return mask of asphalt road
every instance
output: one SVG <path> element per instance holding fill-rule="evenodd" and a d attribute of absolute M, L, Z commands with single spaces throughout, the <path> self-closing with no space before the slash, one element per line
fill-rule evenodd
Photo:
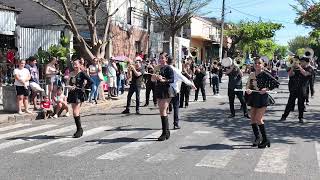
<path fill-rule="evenodd" d="M 277 104 L 268 108 L 266 119 L 267 133 L 272 143 L 271 148 L 259 149 L 251 147 L 252 133 L 249 120 L 242 118 L 242 112 L 238 109 L 236 118 L 231 119 L 227 118 L 229 114 L 226 92 L 226 81 L 222 85 L 220 97 L 213 97 L 211 88 L 207 87 L 208 100 L 206 101 L 191 102 L 188 109 L 181 109 L 181 130 L 173 131 L 170 139 L 163 142 L 157 142 L 161 127 L 160 119 L 157 109 L 152 106 L 141 108 L 142 115 L 121 115 L 122 107 L 116 107 L 108 110 L 104 109 L 97 109 L 82 116 L 85 132 L 83 137 L 79 139 L 70 138 L 75 129 L 72 118 L 64 118 L 12 124 L 0 127 L 0 179 L 26 179 L 30 180 L 41 179 L 90 179 L 125 180 L 129 179 L 138 180 L 177 179 L 182 180 L 197 179 L 252 180 L 256 179 L 269 180 L 320 180 L 320 114 L 319 116 L 320 102 L 319 96 L 312 99 L 305 117 L 308 122 L 302 125 L 298 123 L 297 112 L 291 113 L 286 122 L 278 122 L 284 109 L 288 95 L 287 90 L 287 80 L 281 79 L 282 84 L 280 88 L 281 93 L 274 95 Z M 172 113 L 170 119 L 170 126 L 172 129 Z M 319 82 L 316 87 L 319 95 Z M 238 100 L 236 109 L 240 108 Z"/>

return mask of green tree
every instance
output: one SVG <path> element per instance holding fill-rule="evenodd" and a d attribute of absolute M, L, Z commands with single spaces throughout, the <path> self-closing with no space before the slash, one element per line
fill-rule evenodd
<path fill-rule="evenodd" d="M 286 57 L 288 49 L 288 46 L 286 46 L 278 45 L 276 51 L 275 52 L 275 56 L 276 54 L 279 59 L 284 59 Z"/>
<path fill-rule="evenodd" d="M 310 41 L 309 37 L 302 36 L 298 36 L 288 42 L 289 48 L 290 51 L 294 53 L 297 53 L 297 50 L 303 48 L 309 47 L 310 45 Z"/>
<path fill-rule="evenodd" d="M 297 17 L 295 20 L 296 24 L 300 25 L 300 24 L 305 26 L 310 27 L 314 29 L 320 29 L 320 16 L 319 18 L 320 10 L 320 2 L 316 2 L 315 0 L 296 0 L 297 4 L 292 6 L 297 13 Z"/>
<path fill-rule="evenodd" d="M 270 59 L 272 59 L 274 56 L 275 51 L 277 50 L 277 46 L 275 42 L 273 40 L 269 39 L 263 39 L 265 40 L 260 40 L 256 41 L 256 45 L 258 54 L 261 55 L 266 56 Z"/>
<path fill-rule="evenodd" d="M 228 55 L 232 57 L 236 56 L 236 51 L 244 53 L 249 52 L 253 53 L 253 52 L 257 53 L 258 49 L 257 45 L 258 45 L 262 43 L 257 43 L 261 40 L 266 40 L 271 38 L 275 36 L 275 32 L 283 27 L 281 24 L 269 22 L 260 22 L 262 21 L 256 22 L 251 21 L 245 22 L 246 21 L 242 21 L 238 24 L 233 24 L 229 30 L 227 32 L 227 36 L 229 36 L 232 40 L 232 44 L 230 49 L 229 50 Z"/>

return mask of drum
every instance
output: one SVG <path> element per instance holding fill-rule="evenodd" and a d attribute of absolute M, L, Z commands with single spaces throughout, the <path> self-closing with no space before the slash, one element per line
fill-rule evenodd
<path fill-rule="evenodd" d="M 233 64 L 233 60 L 229 57 L 225 58 L 223 58 L 221 62 L 222 66 L 225 67 L 229 67 Z"/>

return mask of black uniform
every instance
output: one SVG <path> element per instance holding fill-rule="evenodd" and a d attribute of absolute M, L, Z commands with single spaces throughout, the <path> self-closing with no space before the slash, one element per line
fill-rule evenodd
<path fill-rule="evenodd" d="M 91 86 L 92 82 L 93 83 L 90 77 L 85 73 L 81 71 L 75 76 L 70 78 L 70 83 L 68 83 L 72 86 L 75 86 L 76 88 L 69 91 L 68 97 L 67 100 L 68 103 L 81 103 L 85 101 L 86 97 L 85 91 L 85 87 L 84 83 L 86 79 L 87 83 L 86 86 Z"/>
<path fill-rule="evenodd" d="M 152 74 L 154 74 L 154 69 L 149 67 L 148 66 L 147 71 L 149 73 L 144 75 L 146 80 L 146 101 L 145 106 L 148 106 L 149 105 L 149 101 L 151 92 L 152 90 L 153 98 L 153 102 L 155 106 L 157 103 L 156 97 L 155 94 L 155 82 L 152 82 L 151 79 Z"/>
<path fill-rule="evenodd" d="M 279 87 L 280 83 L 273 76 L 273 75 L 266 71 L 262 71 L 260 74 L 256 75 L 254 71 L 250 76 L 248 81 L 247 88 L 253 90 L 260 90 L 264 88 L 269 88 L 267 89 L 272 90 L 278 87 Z M 267 94 L 261 94 L 258 92 L 252 92 L 250 95 L 246 95 L 246 101 L 248 105 L 249 106 L 257 108 L 260 108 L 268 106 L 274 104 L 274 102 L 273 98 L 266 93 Z"/>
<path fill-rule="evenodd" d="M 314 84 L 316 76 L 315 69 L 312 68 L 312 72 L 311 77 L 309 80 L 309 87 L 307 88 L 307 92 L 306 103 L 309 103 L 309 96 L 311 92 L 311 97 L 315 96 L 314 95 Z"/>
<path fill-rule="evenodd" d="M 219 75 L 219 68 L 217 67 L 212 67 L 211 72 L 212 76 L 211 78 L 212 82 L 213 90 L 214 95 L 219 94 L 219 80 L 220 82 L 219 78 L 220 80 Z"/>
<path fill-rule="evenodd" d="M 295 104 L 295 100 L 298 99 L 298 104 L 299 118 L 300 122 L 304 122 L 302 121 L 304 109 L 304 103 L 308 94 L 307 93 L 307 89 L 309 88 L 312 70 L 312 66 L 308 66 L 302 69 L 306 70 L 305 71 L 310 73 L 310 75 L 306 76 L 303 75 L 300 71 L 301 70 L 294 70 L 294 75 L 290 77 L 289 84 L 289 89 L 290 93 L 286 108 L 283 115 L 282 116 L 281 120 L 285 120 L 289 114 L 294 108 Z"/>
<path fill-rule="evenodd" d="M 235 66 L 234 66 L 232 71 L 228 74 L 227 74 L 229 77 L 228 88 L 228 92 L 229 102 L 231 114 L 232 117 L 235 116 L 235 112 L 234 105 L 235 96 L 237 96 L 240 102 L 244 112 L 245 117 L 246 116 L 248 116 L 248 112 L 244 97 L 242 91 L 234 91 L 234 89 L 242 89 L 242 78 L 241 73 L 239 67 Z"/>
<path fill-rule="evenodd" d="M 129 112 L 131 101 L 132 96 L 135 92 L 136 96 L 136 112 L 137 114 L 141 112 L 139 112 L 140 104 L 140 95 L 141 87 L 143 80 L 143 75 L 138 76 L 132 71 L 132 78 L 129 89 L 127 97 L 127 103 L 125 112 Z M 138 69 L 137 71 L 139 71 Z"/>
<path fill-rule="evenodd" d="M 187 106 L 188 108 L 189 103 L 189 99 L 191 87 L 186 84 L 183 81 L 181 85 L 180 96 L 180 108 L 184 107 L 183 106 L 184 103 L 186 108 Z M 187 78 L 190 80 L 192 80 L 192 76 L 186 72 L 184 71 L 181 73 Z M 184 102 L 185 100 L 185 104 Z"/>
<path fill-rule="evenodd" d="M 161 67 L 159 75 L 160 75 L 166 79 L 167 81 L 168 82 L 163 82 L 157 81 L 156 83 L 156 87 L 155 92 L 157 100 L 158 99 L 164 99 L 171 98 L 175 96 L 176 95 L 172 92 L 173 88 L 170 87 L 170 84 L 174 82 L 174 73 L 172 69 L 169 65 L 164 65 L 166 66 Z"/>
<path fill-rule="evenodd" d="M 198 99 L 199 90 L 201 89 L 202 97 L 203 97 L 203 101 L 206 101 L 205 84 L 205 79 L 204 79 L 206 75 L 206 72 L 204 71 L 199 71 L 201 72 L 196 71 L 195 73 L 195 77 L 194 82 L 196 88 L 197 88 L 195 92 L 195 101 L 199 100 Z"/>

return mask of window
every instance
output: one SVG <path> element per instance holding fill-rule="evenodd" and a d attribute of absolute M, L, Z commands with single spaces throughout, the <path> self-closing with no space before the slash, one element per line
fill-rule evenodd
<path fill-rule="evenodd" d="M 131 25 L 132 23 L 132 7 L 129 7 L 127 10 L 127 24 Z"/>
<path fill-rule="evenodd" d="M 135 48 L 136 52 L 141 52 L 141 42 L 139 41 L 135 41 Z"/>
<path fill-rule="evenodd" d="M 148 15 L 144 14 L 143 17 L 143 28 L 146 29 L 147 29 L 148 25 Z"/>

